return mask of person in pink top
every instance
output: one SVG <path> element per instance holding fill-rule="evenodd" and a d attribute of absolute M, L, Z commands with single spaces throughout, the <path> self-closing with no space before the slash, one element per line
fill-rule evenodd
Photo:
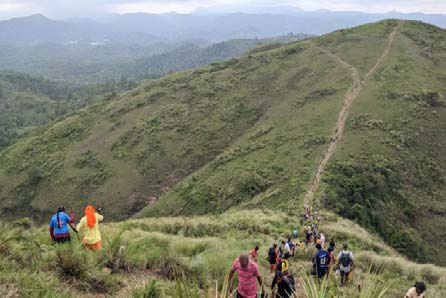
<path fill-rule="evenodd" d="M 261 287 L 263 292 L 263 286 L 262 281 L 257 264 L 253 261 L 249 259 L 248 255 L 243 253 L 234 262 L 228 278 L 229 283 L 233 277 L 235 272 L 238 272 L 238 277 L 237 298 L 257 298 L 257 281 Z"/>

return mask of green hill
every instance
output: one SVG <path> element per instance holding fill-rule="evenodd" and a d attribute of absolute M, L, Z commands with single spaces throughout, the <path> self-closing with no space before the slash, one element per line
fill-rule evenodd
<path fill-rule="evenodd" d="M 114 83 L 94 84 L 77 86 L 67 83 L 51 81 L 42 77 L 36 77 L 25 74 L 10 72 L 0 72 L 0 150 L 13 143 L 19 138 L 34 128 L 46 125 L 66 115 L 89 105 L 115 90 L 127 90 L 136 86 L 135 82 L 124 80 Z"/>
<path fill-rule="evenodd" d="M 444 30 L 423 23 L 390 20 L 344 30 L 270 50 L 266 48 L 240 57 L 144 83 L 138 88 L 82 110 L 63 121 L 24 139 L 0 153 L 0 206 L 3 217 L 25 215 L 46 216 L 60 204 L 80 210 L 87 202 L 104 205 L 110 218 L 122 219 L 138 212 L 138 217 L 221 213 L 234 206 L 245 208 L 261 207 L 279 211 L 298 211 L 306 198 L 314 208 L 327 208 L 355 221 L 382 236 L 385 241 L 414 259 L 436 261 L 444 264 L 444 257 L 445 192 L 445 122 L 446 34 Z"/>

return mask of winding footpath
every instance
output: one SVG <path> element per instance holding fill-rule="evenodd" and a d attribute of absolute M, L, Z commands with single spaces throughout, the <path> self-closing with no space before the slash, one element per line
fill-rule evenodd
<path fill-rule="evenodd" d="M 315 191 L 316 192 L 320 185 L 321 180 L 326 168 L 326 166 L 335 152 L 338 144 L 342 140 L 346 120 L 352 104 L 362 90 L 362 86 L 379 68 L 389 53 L 395 38 L 402 24 L 401 21 L 391 34 L 389 34 L 386 46 L 384 50 L 373 67 L 368 72 L 362 81 L 361 80 L 358 71 L 354 66 L 327 50 L 317 46 L 314 47 L 330 56 L 345 67 L 350 69 L 352 74 L 352 84 L 345 97 L 342 108 L 339 114 L 337 122 L 330 140 L 330 144 L 324 155 L 323 159 L 319 163 L 316 173 L 305 196 L 305 203 L 311 211 Z"/>

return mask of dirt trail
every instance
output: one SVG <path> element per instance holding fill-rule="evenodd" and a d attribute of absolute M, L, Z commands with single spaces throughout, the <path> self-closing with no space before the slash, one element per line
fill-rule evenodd
<path fill-rule="evenodd" d="M 342 108 L 338 117 L 334 131 L 331 137 L 329 146 L 318 166 L 316 173 L 305 197 L 305 203 L 311 211 L 311 208 L 314 194 L 318 189 L 327 164 L 335 152 L 339 142 L 342 138 L 347 117 L 352 104 L 361 91 L 363 84 L 375 73 L 389 53 L 396 35 L 401 25 L 401 22 L 389 35 L 385 49 L 373 67 L 368 72 L 362 81 L 356 68 L 329 51 L 319 47 L 315 47 L 334 59 L 339 63 L 351 70 L 352 74 L 352 85 L 345 97 Z"/>

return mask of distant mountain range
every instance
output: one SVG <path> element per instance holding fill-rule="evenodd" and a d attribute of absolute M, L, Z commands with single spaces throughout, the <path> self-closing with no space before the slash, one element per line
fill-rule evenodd
<path fill-rule="evenodd" d="M 304 11 L 282 7 L 271 9 L 270 14 L 259 8 L 252 13 L 218 13 L 214 9 L 201 10 L 191 14 L 178 14 L 174 13 L 162 14 L 135 13 L 118 15 L 118 14 L 109 15 L 96 19 L 72 19 L 60 21 L 51 20 L 42 15 L 34 15 L 26 17 L 12 19 L 0 22 L 0 44 L 20 44 L 32 45 L 37 43 L 54 42 L 71 42 L 75 41 L 141 44 L 146 45 L 163 42 L 176 42 L 196 39 L 217 42 L 233 39 L 246 38 L 265 38 L 277 36 L 290 32 L 312 34 L 324 34 L 339 29 L 390 18 L 424 21 L 442 27 L 446 27 L 446 15 L 415 13 L 407 14 L 396 12 L 391 12 L 384 14 L 371 14 L 359 12 L 334 12 L 326 10 L 312 11 Z M 230 10 L 221 9 L 224 12 Z"/>

